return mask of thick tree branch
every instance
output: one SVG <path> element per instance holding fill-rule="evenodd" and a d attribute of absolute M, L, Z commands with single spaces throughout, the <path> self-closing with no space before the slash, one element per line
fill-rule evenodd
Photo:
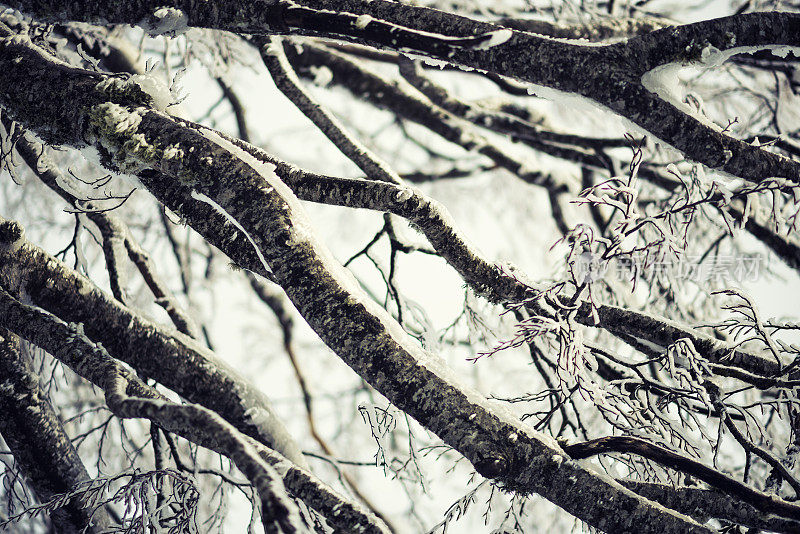
<path fill-rule="evenodd" d="M 543 35 L 555 38 L 579 40 L 584 39 L 596 42 L 618 38 L 627 38 L 648 33 L 666 26 L 671 25 L 668 21 L 651 17 L 637 18 L 616 17 L 612 18 L 603 18 L 580 24 L 559 24 L 543 20 L 505 17 L 497 20 L 498 24 L 517 30 Z"/>
<path fill-rule="evenodd" d="M 0 246 L 0 283 L 11 289 L 22 288 L 35 304 L 72 323 L 83 323 L 88 335 L 101 343 L 115 357 L 188 399 L 203 405 L 219 413 L 243 432 L 277 450 L 302 467 L 306 464 L 298 447 L 273 412 L 266 396 L 227 365 L 191 338 L 156 325 L 140 317 L 117 301 L 110 299 L 88 280 L 24 239 L 20 226 L 5 220 L 0 228 L 9 235 L 19 233 L 14 249 Z"/>
<path fill-rule="evenodd" d="M 677 487 L 656 483 L 621 480 L 620 483 L 632 490 L 667 507 L 696 518 L 700 522 L 705 522 L 710 518 L 716 518 L 738 524 L 755 529 L 780 532 L 800 532 L 800 522 L 770 514 L 766 514 L 760 510 L 743 501 L 732 500 L 730 494 L 717 490 L 694 487 Z"/>
<path fill-rule="evenodd" d="M 265 462 L 281 473 L 287 488 L 297 497 L 322 514 L 335 526 L 342 528 L 355 526 L 363 528 L 365 532 L 376 534 L 388 532 L 381 522 L 358 505 L 342 498 L 308 472 L 262 444 L 240 433 L 216 414 L 199 406 L 177 406 L 171 410 L 178 415 L 173 421 L 160 412 L 159 404 L 139 404 L 116 404 L 120 416 L 147 417 L 161 426 L 205 447 L 210 448 L 227 456 L 234 450 L 244 453 L 251 446 Z M 124 387 L 125 394 L 135 397 L 140 403 L 146 400 L 163 403 L 169 400 L 143 382 L 109 354 L 102 345 L 94 342 L 85 335 L 81 326 L 67 323 L 43 310 L 23 304 L 0 287 L 0 323 L 46 350 L 80 375 L 102 389 L 108 389 L 110 379 L 114 388 Z M 250 457 L 241 460 L 251 473 L 259 468 L 259 462 Z M 199 422 L 195 424 L 187 423 L 185 418 L 209 419 L 210 425 Z M 121 401 L 118 388 L 116 396 L 112 395 L 112 403 Z M 226 435 L 221 441 L 216 438 L 218 430 Z M 6 227 L 0 226 L 0 245 L 5 234 L 1 231 Z"/>
<path fill-rule="evenodd" d="M 0 434 L 14 455 L 17 465 L 40 501 L 45 502 L 57 495 L 70 492 L 80 484 L 91 479 L 59 418 L 48 401 L 47 395 L 39 385 L 39 376 L 32 368 L 32 363 L 20 352 L 19 339 L 0 326 L 0 414 Z M 89 506 L 76 497 L 51 512 L 51 518 L 58 531 L 66 534 L 101 533 L 111 526 L 111 521 L 103 507 Z M 0 324 L 4 326 L 6 321 L 0 320 Z"/>
<path fill-rule="evenodd" d="M 253 290 L 263 303 L 267 305 L 274 314 L 280 326 L 282 332 L 284 349 L 289 359 L 302 394 L 305 408 L 309 432 L 325 454 L 332 457 L 336 456 L 331 446 L 318 430 L 313 407 L 313 399 L 293 343 L 293 322 L 290 302 L 278 285 L 269 285 L 260 280 L 253 273 L 247 273 L 247 277 Z M 390 528 L 393 533 L 398 531 L 387 518 L 364 492 L 354 478 L 348 472 L 340 471 L 341 477 L 347 484 L 355 497 L 360 501 L 374 514 Z"/>
<path fill-rule="evenodd" d="M 103 238 L 103 249 L 115 298 L 124 304 L 118 276 L 113 273 L 119 270 L 121 259 L 119 255 L 124 252 L 136 266 L 159 305 L 163 307 L 175 326 L 179 331 L 196 339 L 200 338 L 199 329 L 189 315 L 185 312 L 159 276 L 148 254 L 133 237 L 124 222 L 114 214 L 103 210 L 90 201 L 83 201 L 64 187 L 75 185 L 74 180 L 63 174 L 50 158 L 48 148 L 30 139 L 30 135 L 24 131 L 15 141 L 15 148 L 23 160 L 39 179 L 74 208 L 83 212 L 99 229 Z M 9 132 L 10 121 L 1 118 L 3 124 Z"/>
<path fill-rule="evenodd" d="M 123 418 L 147 418 L 167 430 L 230 458 L 257 489 L 261 497 L 263 522 L 267 533 L 297 532 L 300 521 L 294 505 L 286 496 L 279 476 L 272 466 L 263 462 L 248 439 L 217 414 L 198 405 L 181 405 L 169 401 L 134 375 L 108 354 L 102 346 L 93 344 L 80 330 L 19 302 L 0 287 L 0 309 L 3 313 L 3 323 L 31 340 L 45 347 L 79 374 L 104 389 L 107 403 L 112 412 Z M 49 433 L 52 425 L 41 425 L 41 430 Z M 9 413 L 27 413 L 23 410 Z"/>
<path fill-rule="evenodd" d="M 278 1 L 269 5 L 232 1 L 219 8 L 212 2 L 197 4 L 186 0 L 172 4 L 183 11 L 188 25 L 247 33 L 283 32 L 345 38 L 397 50 L 409 50 L 445 61 L 498 74 L 591 99 L 637 124 L 699 163 L 756 182 L 775 175 L 800 183 L 800 165 L 789 159 L 725 135 L 646 89 L 641 77 L 653 69 L 673 62 L 700 63 L 710 55 L 743 47 L 800 46 L 800 14 L 767 12 L 741 14 L 719 19 L 657 30 L 624 42 L 603 46 L 578 45 L 531 33 L 516 31 L 440 11 L 383 0 L 306 0 L 300 4 Z M 164 4 L 152 1 L 126 2 L 95 1 L 77 4 L 7 0 L 6 4 L 46 21 L 59 20 L 103 21 L 147 25 L 160 22 L 153 13 Z"/>
<path fill-rule="evenodd" d="M 674 452 L 645 440 L 633 437 L 611 436 L 566 446 L 563 450 L 574 459 L 584 459 L 595 455 L 615 452 L 639 455 L 654 461 L 666 467 L 690 474 L 725 493 L 741 499 L 763 512 L 776 514 L 800 522 L 800 506 L 750 487 L 727 475 L 706 466 L 700 462 Z"/>

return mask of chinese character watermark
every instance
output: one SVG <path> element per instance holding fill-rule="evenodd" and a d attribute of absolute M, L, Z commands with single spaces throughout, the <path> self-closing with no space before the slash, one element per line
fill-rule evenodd
<path fill-rule="evenodd" d="M 579 283 L 592 282 L 604 279 L 629 280 L 638 276 L 647 279 L 663 279 L 691 281 L 699 284 L 707 282 L 752 282 L 758 279 L 767 260 L 759 254 L 743 255 L 718 255 L 711 257 L 704 257 L 700 255 L 689 255 L 676 259 L 655 259 L 642 255 L 635 255 L 616 258 L 606 262 L 588 251 L 583 251 L 573 262 L 572 271 Z"/>

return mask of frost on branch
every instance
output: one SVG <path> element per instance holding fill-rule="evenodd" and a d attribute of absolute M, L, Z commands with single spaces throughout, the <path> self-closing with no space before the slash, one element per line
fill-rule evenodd
<path fill-rule="evenodd" d="M 154 11 L 152 15 L 141 22 L 140 25 L 151 37 L 165 35 L 173 37 L 183 34 L 188 28 L 188 17 L 182 10 L 171 7 L 163 7 Z"/>
<path fill-rule="evenodd" d="M 505 43 L 513 36 L 513 32 L 508 29 L 502 29 L 500 30 L 492 31 L 483 36 L 487 39 L 476 46 L 472 47 L 477 50 L 483 50 L 495 47 Z"/>
<path fill-rule="evenodd" d="M 109 102 L 94 106 L 88 114 L 94 129 L 98 149 L 101 149 L 101 156 L 122 172 L 134 174 L 146 169 L 155 168 L 167 164 L 172 160 L 180 160 L 183 156 L 183 149 L 177 144 L 165 146 L 149 141 L 144 133 L 138 131 L 143 115 L 148 112 L 147 108 L 131 109 Z"/>
<path fill-rule="evenodd" d="M 112 98 L 127 98 L 136 101 L 144 100 L 154 108 L 160 111 L 165 111 L 172 103 L 172 95 L 168 87 L 151 73 L 130 75 L 127 79 L 118 77 L 108 77 L 97 84 L 96 89 Z"/>

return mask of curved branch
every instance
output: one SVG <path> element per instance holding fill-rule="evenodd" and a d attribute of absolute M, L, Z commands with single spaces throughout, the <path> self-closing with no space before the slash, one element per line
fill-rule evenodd
<path fill-rule="evenodd" d="M 56 356 L 82 376 L 104 389 L 107 403 L 114 414 L 123 418 L 147 418 L 167 430 L 230 458 L 256 488 L 261 498 L 264 527 L 268 533 L 284 532 L 289 533 L 297 532 L 296 526 L 300 521 L 296 508 L 287 497 L 279 476 L 273 467 L 263 462 L 247 438 L 217 414 L 198 405 L 181 405 L 170 401 L 142 381 L 108 354 L 102 346 L 93 344 L 80 330 L 22 304 L 0 287 L 0 308 L 3 312 L 3 323 L 49 349 Z"/>
<path fill-rule="evenodd" d="M 85 212 L 87 217 L 98 227 L 103 237 L 103 251 L 107 258 L 107 264 L 112 285 L 112 292 L 117 300 L 125 304 L 119 285 L 114 283 L 118 278 L 111 269 L 118 264 L 118 257 L 124 249 L 131 260 L 136 266 L 159 305 L 163 307 L 175 326 L 179 331 L 196 339 L 200 338 L 199 331 L 194 321 L 183 309 L 158 275 L 149 255 L 132 236 L 126 224 L 113 213 L 98 210 L 92 202 L 82 201 L 64 188 L 64 184 L 71 184 L 72 180 L 63 174 L 50 158 L 46 147 L 32 140 L 26 131 L 16 141 L 15 148 L 27 165 L 41 181 L 75 208 Z M 9 122 L 4 117 L 0 119 L 8 131 Z"/>
<path fill-rule="evenodd" d="M 303 87 L 287 58 L 284 49 L 287 45 L 275 36 L 270 39 L 255 39 L 254 43 L 259 50 L 261 56 L 277 87 L 298 107 L 339 150 L 365 172 L 368 179 L 396 183 L 400 183 L 401 179 L 389 166 L 359 142 L 329 113 L 316 102 Z"/>
<path fill-rule="evenodd" d="M 66 321 L 84 324 L 87 334 L 101 343 L 115 357 L 188 399 L 201 404 L 219 413 L 243 432 L 277 450 L 302 467 L 306 465 L 299 448 L 272 409 L 267 397 L 211 352 L 189 337 L 156 325 L 140 317 L 117 301 L 110 299 L 89 280 L 25 240 L 20 225 L 0 218 L 0 283 L 10 288 L 22 287 L 34 303 Z M 6 236 L 19 234 L 14 247 L 3 246 Z M 256 412 L 262 417 L 251 417 Z"/>
<path fill-rule="evenodd" d="M 241 434 L 229 423 L 214 412 L 196 404 L 183 404 L 143 397 L 130 397 L 128 391 L 132 380 L 118 372 L 108 371 L 103 384 L 106 402 L 113 413 L 122 418 L 145 418 L 167 431 L 228 457 L 256 489 L 260 498 L 262 521 L 266 534 L 291 534 L 306 530 L 297 507 L 287 494 L 279 473 L 260 457 L 251 439 Z"/>
<path fill-rule="evenodd" d="M 700 522 L 705 522 L 711 517 L 733 522 L 747 527 L 769 531 L 784 532 L 800 532 L 800 522 L 771 514 L 767 514 L 743 501 L 733 501 L 729 494 L 717 490 L 683 486 L 675 487 L 663 484 L 624 480 L 620 480 L 621 484 L 638 493 L 667 507 L 696 518 Z"/>
<path fill-rule="evenodd" d="M 724 135 L 650 92 L 643 86 L 641 76 L 657 67 L 676 62 L 701 63 L 705 51 L 729 52 L 737 47 L 800 46 L 800 14 L 768 12 L 749 13 L 687 25 L 667 27 L 623 42 L 604 46 L 587 46 L 509 29 L 436 10 L 383 0 L 305 0 L 299 4 L 278 0 L 273 3 L 255 5 L 239 0 L 225 3 L 225 9 L 217 9 L 214 2 L 195 3 L 187 1 L 176 4 L 186 14 L 188 25 L 248 33 L 282 32 L 345 38 L 396 50 L 409 50 L 445 61 L 506 76 L 591 99 L 637 124 L 694 160 L 710 167 L 756 182 L 775 175 L 800 183 L 800 165 L 789 159 Z M 107 0 L 68 4 L 15 0 L 6 4 L 47 20 L 100 21 L 147 25 L 160 2 L 111 2 Z"/>
<path fill-rule="evenodd" d="M 48 396 L 39 384 L 39 376 L 32 370 L 32 362 L 20 352 L 19 339 L 0 325 L 0 406 L 3 415 L 0 419 L 0 434 L 14 456 L 15 462 L 29 485 L 41 502 L 45 502 L 57 495 L 67 493 L 91 479 L 74 446 L 49 401 Z M 105 532 L 111 525 L 111 520 L 103 507 L 94 507 L 76 497 L 51 512 L 51 518 L 58 531 L 70 534 Z M 3 530 L 3 519 L 0 526 Z"/>
<path fill-rule="evenodd" d="M 624 17 L 602 18 L 585 23 L 575 24 L 559 24 L 543 20 L 505 17 L 496 20 L 498 24 L 517 30 L 543 35 L 555 38 L 579 40 L 584 39 L 596 42 L 617 38 L 628 38 L 638 35 L 645 34 L 672 24 L 661 18 L 644 17 L 640 18 Z"/>
<path fill-rule="evenodd" d="M 526 182 L 560 191 L 565 190 L 565 185 L 527 166 L 522 159 L 497 146 L 475 131 L 472 125 L 398 84 L 386 80 L 380 76 L 366 70 L 343 54 L 319 45 L 305 43 L 302 47 L 287 49 L 287 55 L 290 61 L 299 71 L 299 75 L 306 75 L 309 66 L 324 65 L 333 73 L 333 82 L 341 85 L 359 97 L 365 98 L 378 108 L 391 110 L 399 116 L 418 123 L 450 142 L 461 147 L 465 150 L 479 153 Z"/>

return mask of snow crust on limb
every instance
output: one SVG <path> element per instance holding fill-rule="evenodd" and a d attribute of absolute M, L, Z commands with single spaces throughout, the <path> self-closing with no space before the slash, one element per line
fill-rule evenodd
<path fill-rule="evenodd" d="M 274 412 L 260 405 L 255 395 L 251 400 L 246 394 L 242 394 L 243 400 L 251 406 L 245 412 L 245 416 L 251 424 L 259 428 L 268 429 L 273 429 L 277 427 L 283 426 L 283 424 Z M 273 440 L 274 444 L 274 450 L 286 457 L 293 463 L 301 468 L 310 469 L 297 445 L 292 439 L 288 432 L 281 433 L 275 432 L 270 432 L 270 436 Z M 272 466 L 276 468 L 281 467 L 278 471 L 282 478 L 285 476 L 291 466 L 288 462 L 284 460 Z M 286 454 L 295 451 L 298 453 L 290 455 Z"/>
<path fill-rule="evenodd" d="M 333 78 L 333 74 L 329 67 L 322 65 L 320 66 L 313 66 L 309 69 L 311 73 L 314 77 L 312 81 L 313 84 L 320 87 L 326 87 L 332 82 Z"/>
<path fill-rule="evenodd" d="M 99 91 L 103 93 L 114 94 L 124 94 L 129 92 L 134 87 L 147 94 L 151 99 L 153 107 L 158 110 L 166 112 L 167 108 L 173 103 L 172 96 L 169 89 L 160 79 L 149 73 L 132 75 L 126 79 L 110 76 L 99 82 L 95 87 Z"/>
<path fill-rule="evenodd" d="M 408 336 L 402 327 L 364 293 L 354 275 L 339 263 L 325 245 L 318 240 L 314 229 L 299 201 L 291 190 L 274 172 L 274 165 L 264 163 L 239 147 L 219 136 L 215 132 L 203 129 L 202 134 L 213 142 L 231 153 L 247 164 L 263 178 L 283 199 L 290 208 L 292 215 L 292 226 L 293 242 L 309 242 L 326 268 L 336 279 L 344 289 L 376 316 L 378 317 L 390 333 L 397 341 L 401 341 Z M 223 213 L 229 218 L 229 213 Z M 418 351 L 418 346 L 412 353 Z"/>
<path fill-rule="evenodd" d="M 267 273 L 273 273 L 259 247 L 250 235 L 234 217 L 212 199 L 206 195 L 193 190 L 191 194 L 192 198 L 207 204 L 220 214 L 224 216 L 226 220 L 232 224 L 244 234 L 253 247 L 259 260 Z"/>
<path fill-rule="evenodd" d="M 572 109 L 583 110 L 591 112 L 595 112 L 599 109 L 608 114 L 608 120 L 619 120 L 624 126 L 626 130 L 641 136 L 646 136 L 652 138 L 661 145 L 676 151 L 670 144 L 663 141 L 625 117 L 615 112 L 606 106 L 596 101 L 578 94 L 561 91 L 553 88 L 532 84 L 527 84 L 527 90 L 528 94 L 543 98 Z"/>
<path fill-rule="evenodd" d="M 111 102 L 106 102 L 92 107 L 89 111 L 90 120 L 94 128 L 94 136 L 96 136 L 96 146 L 103 148 L 118 170 L 124 173 L 136 174 L 144 169 L 163 164 L 165 160 L 179 160 L 185 155 L 178 143 L 166 146 L 150 143 L 144 134 L 138 131 L 144 113 L 151 112 L 150 108 L 140 107 L 132 110 Z M 95 154 L 87 152 L 83 154 L 90 162 Z"/>
<path fill-rule="evenodd" d="M 707 126 L 721 132 L 721 128 L 706 117 L 683 100 L 683 93 L 679 76 L 682 64 L 678 63 L 671 63 L 651 70 L 644 74 L 641 78 L 641 83 L 645 88 L 684 113 L 693 117 Z"/>
<path fill-rule="evenodd" d="M 487 33 L 488 39 L 473 47 L 474 49 L 479 50 L 489 49 L 507 42 L 513 35 L 512 30 L 505 28 L 503 29 L 497 30 Z"/>
<path fill-rule="evenodd" d="M 431 66 L 438 67 L 439 69 L 443 69 L 452 64 L 443 60 L 417 54 L 412 52 L 404 51 L 402 54 L 413 60 L 421 60 L 425 64 Z"/>
<path fill-rule="evenodd" d="M 141 90 L 150 95 L 153 100 L 154 107 L 160 111 L 166 111 L 167 107 L 172 103 L 172 96 L 167 85 L 150 73 L 145 74 L 134 74 L 128 80 L 129 83 L 136 84 Z"/>
<path fill-rule="evenodd" d="M 182 10 L 171 7 L 162 7 L 155 10 L 152 15 L 139 24 L 147 33 L 151 37 L 166 35 L 173 37 L 183 34 L 188 28 L 188 17 Z"/>
<path fill-rule="evenodd" d="M 722 131 L 721 127 L 714 123 L 683 100 L 683 93 L 678 75 L 682 67 L 691 66 L 696 66 L 704 68 L 712 68 L 721 65 L 733 56 L 739 54 L 753 54 L 762 50 L 771 50 L 774 55 L 784 58 L 791 52 L 800 58 L 800 48 L 781 45 L 747 46 L 733 47 L 723 51 L 718 49 L 709 43 L 701 51 L 699 60 L 686 62 L 677 62 L 661 65 L 643 74 L 641 78 L 642 85 L 649 91 L 655 94 L 678 109 L 717 131 Z"/>
<path fill-rule="evenodd" d="M 795 56 L 800 57 L 800 47 L 780 45 L 744 46 L 731 48 L 726 50 L 720 50 L 709 44 L 702 49 L 701 54 L 700 63 L 707 67 L 714 67 L 720 65 L 735 55 L 742 54 L 754 54 L 763 50 L 770 50 L 774 55 L 785 59 L 791 51 Z"/>
<path fill-rule="evenodd" d="M 359 29 L 365 29 L 368 24 L 374 20 L 372 16 L 364 14 L 357 17 L 355 24 L 355 27 Z"/>

